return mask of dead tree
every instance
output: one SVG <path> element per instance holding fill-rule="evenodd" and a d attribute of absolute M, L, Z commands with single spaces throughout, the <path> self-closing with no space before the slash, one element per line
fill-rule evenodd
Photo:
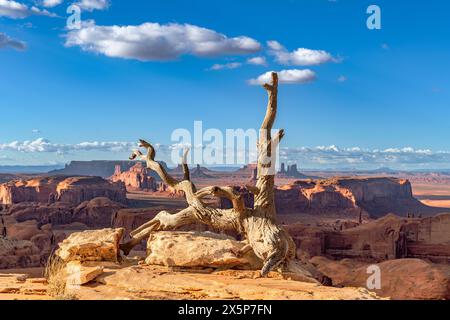
<path fill-rule="evenodd" d="M 186 162 L 187 150 L 183 157 L 184 180 L 178 180 L 171 176 L 159 162 L 155 161 L 155 150 L 152 145 L 144 140 L 140 140 L 140 147 L 147 149 L 146 155 L 136 150 L 130 158 L 132 160 L 138 158 L 145 160 L 148 168 L 154 171 L 159 175 L 163 182 L 177 190 L 184 192 L 188 204 L 187 208 L 177 213 L 172 214 L 166 211 L 162 211 L 152 220 L 131 232 L 132 239 L 120 247 L 126 255 L 136 245 L 153 232 L 165 230 L 173 230 L 189 224 L 198 223 L 206 224 L 217 230 L 233 230 L 243 235 L 248 243 L 239 254 L 243 254 L 251 248 L 264 263 L 260 275 L 265 276 L 271 271 L 288 263 L 295 255 L 295 245 L 291 237 L 278 222 L 275 204 L 274 188 L 275 170 L 275 148 L 284 135 L 284 131 L 280 130 L 273 139 L 271 133 L 276 116 L 277 110 L 278 78 L 277 73 L 272 73 L 272 84 L 263 85 L 268 94 L 268 102 L 266 114 L 262 124 L 258 144 L 258 174 L 255 186 L 247 186 L 250 192 L 254 194 L 254 208 L 247 208 L 241 195 L 231 187 L 212 186 L 197 190 L 195 186 L 190 179 L 189 169 Z M 208 196 L 228 198 L 232 203 L 232 209 L 220 209 L 207 206 L 202 199 Z"/>

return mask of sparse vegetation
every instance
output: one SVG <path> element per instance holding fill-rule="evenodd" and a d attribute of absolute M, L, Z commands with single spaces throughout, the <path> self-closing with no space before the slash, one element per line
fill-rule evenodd
<path fill-rule="evenodd" d="M 53 252 L 50 256 L 45 267 L 44 275 L 47 280 L 48 284 L 47 293 L 52 297 L 58 300 L 75 300 L 77 299 L 76 295 L 66 292 L 66 282 L 67 278 L 66 269 L 66 263 L 56 255 Z"/>

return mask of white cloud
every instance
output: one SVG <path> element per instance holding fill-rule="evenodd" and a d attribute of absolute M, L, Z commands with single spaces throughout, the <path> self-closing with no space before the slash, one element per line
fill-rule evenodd
<path fill-rule="evenodd" d="M 450 164 L 450 152 L 444 151 L 433 152 L 427 149 L 416 149 L 409 147 L 401 148 L 373 149 L 374 150 L 357 147 L 349 148 L 340 148 L 334 145 L 329 146 L 320 146 L 309 148 L 305 147 L 297 148 L 281 148 L 281 161 L 287 161 L 298 162 L 309 167 L 319 166 L 342 167 L 352 165 L 356 165 L 361 167 L 402 166 L 426 166 L 430 167 Z"/>
<path fill-rule="evenodd" d="M 110 5 L 110 1 L 108 0 L 82 0 L 74 4 L 78 5 L 81 9 L 88 11 L 98 10 L 102 10 L 107 9 Z"/>
<path fill-rule="evenodd" d="M 283 45 L 276 41 L 268 41 L 267 44 L 269 48 L 269 53 L 274 56 L 276 61 L 281 64 L 284 65 L 307 66 L 323 64 L 329 62 L 335 62 L 339 59 L 334 58 L 331 54 L 323 50 L 315 50 L 304 48 L 299 48 L 290 53 Z"/>
<path fill-rule="evenodd" d="M 346 76 L 342 75 L 338 77 L 337 81 L 339 82 L 343 82 L 347 81 L 348 78 Z"/>
<path fill-rule="evenodd" d="M 220 64 L 215 64 L 210 68 L 208 70 L 216 71 L 226 69 L 234 69 L 238 68 L 242 66 L 242 63 L 236 62 L 230 62 L 232 63 Z"/>
<path fill-rule="evenodd" d="M 250 58 L 247 61 L 248 64 L 256 65 L 260 65 L 265 66 L 267 65 L 266 58 L 261 56 L 256 57 Z"/>
<path fill-rule="evenodd" d="M 293 69 L 289 70 L 283 70 L 278 72 L 279 84 L 301 84 L 311 82 L 316 79 L 316 74 L 312 71 L 308 69 L 301 70 L 299 69 Z M 273 71 L 270 71 L 265 73 L 254 79 L 251 79 L 247 82 L 252 85 L 262 85 L 266 83 L 271 83 L 271 75 Z"/>
<path fill-rule="evenodd" d="M 22 51 L 26 49 L 26 45 L 25 42 L 11 38 L 5 34 L 0 32 L 0 49 L 9 47 L 17 50 Z"/>
<path fill-rule="evenodd" d="M 194 25 L 173 23 L 169 24 L 147 23 L 135 26 L 98 26 L 92 22 L 84 24 L 81 29 L 68 31 L 66 41 L 66 46 L 80 46 L 83 50 L 103 54 L 109 57 L 113 57 L 146 61 L 157 61 L 172 60 L 184 55 L 191 55 L 203 57 L 225 55 L 251 54 L 259 51 L 261 47 L 259 42 L 251 38 L 244 36 L 230 38 L 213 30 L 200 27 Z"/>
<path fill-rule="evenodd" d="M 93 151 L 116 152 L 122 152 L 129 151 L 136 147 L 136 143 L 126 142 L 119 142 L 115 141 L 109 142 L 101 142 L 97 141 L 89 142 L 83 142 L 76 144 L 55 144 L 44 138 L 39 138 L 32 141 L 14 141 L 10 143 L 0 144 L 0 151 L 7 151 L 31 153 L 41 153 L 45 152 L 52 153 L 67 153 L 79 151 Z"/>
<path fill-rule="evenodd" d="M 450 151 L 434 151 L 427 149 L 416 149 L 411 147 L 376 149 L 367 149 L 359 147 L 343 148 L 333 145 L 328 146 L 304 147 L 295 148 L 287 147 L 280 147 L 280 162 L 299 163 L 301 167 L 308 168 L 376 168 L 381 167 L 430 168 L 447 168 L 450 164 Z M 57 154 L 61 155 L 72 154 L 78 157 L 80 152 L 100 152 L 111 153 L 114 157 L 116 153 L 127 153 L 138 147 L 136 142 L 109 141 L 105 142 L 99 141 L 83 142 L 75 144 L 58 144 L 42 138 L 31 141 L 16 141 L 8 143 L 0 143 L 0 151 L 7 154 L 0 154 L 0 160 L 8 161 L 11 157 L 23 159 L 27 157 L 24 153 L 30 154 L 34 160 L 49 157 L 44 154 Z M 178 144 L 168 145 L 155 144 L 159 159 L 170 163 L 171 152 L 175 148 L 181 148 Z M 238 150 L 245 153 L 254 152 L 250 150 Z M 23 154 L 18 157 L 17 152 Z"/>
<path fill-rule="evenodd" d="M 54 7 L 62 3 L 64 1 L 62 0 L 43 0 L 42 3 L 43 6 L 46 7 L 50 7 L 48 8 Z"/>
<path fill-rule="evenodd" d="M 24 4 L 11 0 L 0 0 L 0 17 L 6 17 L 14 19 L 22 19 L 32 15 L 36 15 L 49 16 L 54 17 L 55 15 L 46 10 L 42 10 L 34 6 L 30 7 Z"/>

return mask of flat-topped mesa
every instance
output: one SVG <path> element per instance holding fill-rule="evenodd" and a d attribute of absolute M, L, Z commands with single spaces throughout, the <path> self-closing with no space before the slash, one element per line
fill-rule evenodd
<path fill-rule="evenodd" d="M 375 218 L 381 217 L 389 213 L 405 216 L 409 213 L 423 216 L 443 212 L 438 208 L 428 207 L 413 197 L 411 184 L 408 180 L 384 177 L 372 177 L 368 178 L 334 178 L 322 180 L 299 180 L 291 184 L 280 186 L 275 190 L 275 201 L 278 214 L 296 214 L 300 213 L 323 214 L 334 213 L 355 215 L 364 214 Z M 222 199 L 220 208 L 230 208 L 231 204 L 227 199 Z M 252 194 L 243 194 L 243 198 L 250 197 L 245 203 L 252 203 L 253 199 Z"/>
<path fill-rule="evenodd" d="M 126 203 L 126 191 L 125 186 L 122 182 L 114 183 L 99 177 L 79 177 L 57 176 L 50 176 L 48 177 L 42 177 L 26 180 L 11 181 L 0 185 L 0 204 L 9 205 L 22 202 L 29 202 L 50 203 L 59 202 L 77 205 L 85 201 L 88 201 L 98 197 L 105 197 L 117 202 Z"/>

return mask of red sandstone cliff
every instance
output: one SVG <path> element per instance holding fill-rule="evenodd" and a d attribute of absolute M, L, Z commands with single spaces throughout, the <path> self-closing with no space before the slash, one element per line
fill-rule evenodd
<path fill-rule="evenodd" d="M 108 179 L 114 182 L 123 182 L 128 190 L 145 190 L 156 191 L 157 187 L 155 180 L 151 175 L 150 177 L 149 171 L 141 162 L 137 162 L 136 164 L 127 171 L 122 172 L 120 166 L 116 166 L 115 173 Z"/>
<path fill-rule="evenodd" d="M 61 202 L 76 205 L 89 200 L 99 197 L 105 197 L 118 202 L 126 203 L 126 190 L 123 183 L 112 183 L 99 177 L 78 177 L 54 176 L 52 177 L 42 177 L 26 180 L 13 181 L 0 185 L 0 204 L 4 204 L 8 205 L 23 202 L 31 202 L 48 203 Z"/>
<path fill-rule="evenodd" d="M 337 178 L 322 180 L 299 180 L 292 184 L 277 187 L 275 194 L 278 214 L 310 213 L 315 214 L 347 214 L 352 217 L 365 216 L 369 215 L 375 218 L 391 213 L 403 216 L 411 214 L 424 216 L 444 212 L 444 209 L 426 206 L 413 197 L 411 184 L 407 179 L 384 178 Z M 222 200 L 221 208 L 228 208 L 231 204 L 226 200 Z M 252 205 L 252 195 L 247 194 L 243 197 L 250 197 L 246 201 Z"/>

